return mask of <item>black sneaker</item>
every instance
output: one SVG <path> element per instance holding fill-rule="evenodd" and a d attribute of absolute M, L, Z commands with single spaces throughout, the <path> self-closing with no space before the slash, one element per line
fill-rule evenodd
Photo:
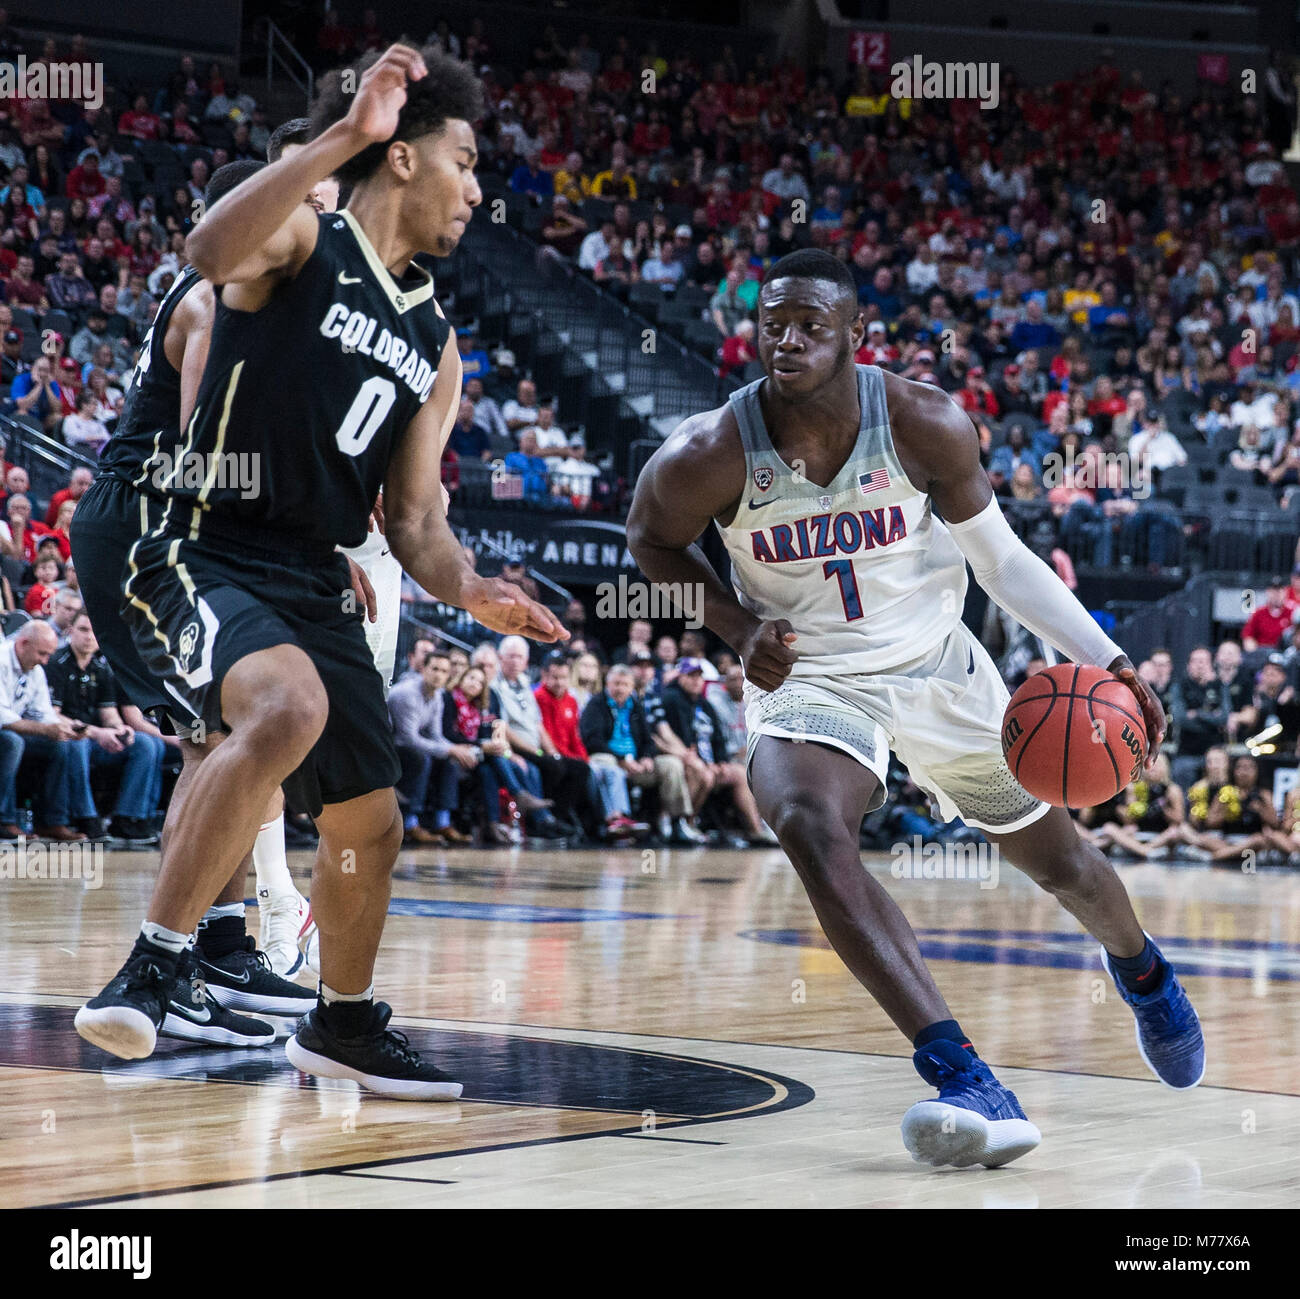
<path fill-rule="evenodd" d="M 381 1095 L 397 1099 L 418 1100 L 454 1100 L 461 1096 L 462 1085 L 422 1059 L 402 1033 L 385 1028 L 393 1012 L 386 1003 L 375 1003 L 369 1031 L 352 1038 L 335 1037 L 325 1025 L 319 1007 L 301 1019 L 285 1047 L 289 1062 L 302 1072 L 328 1078 L 352 1080 Z"/>
<path fill-rule="evenodd" d="M 113 818 L 109 827 L 109 832 L 113 838 L 120 840 L 134 848 L 142 848 L 156 845 L 159 841 L 159 836 L 150 822 L 142 819 L 118 816 Z"/>
<path fill-rule="evenodd" d="M 303 1016 L 316 1005 L 316 993 L 273 973 L 265 953 L 258 951 L 253 938 L 246 935 L 240 948 L 222 957 L 209 957 L 198 947 L 195 952 L 198 968 L 212 997 L 228 1009 L 265 1014 Z"/>
<path fill-rule="evenodd" d="M 179 959 L 177 976 L 172 985 L 165 1016 L 160 1031 L 161 1035 L 206 1044 L 252 1047 L 270 1045 L 277 1038 L 274 1026 L 265 1021 L 234 1014 L 217 1002 L 208 992 L 194 956 L 188 952 Z"/>
<path fill-rule="evenodd" d="M 164 972 L 150 952 L 134 952 L 119 972 L 102 991 L 79 1009 L 74 1020 L 74 1027 L 81 1037 L 104 1050 L 123 1059 L 144 1059 L 154 1051 L 158 1032 L 164 1021 L 174 977 Z"/>
<path fill-rule="evenodd" d="M 74 827 L 86 835 L 87 840 L 93 842 L 102 842 L 110 839 L 110 832 L 102 818 L 95 816 L 84 818 L 74 818 L 72 823 Z"/>

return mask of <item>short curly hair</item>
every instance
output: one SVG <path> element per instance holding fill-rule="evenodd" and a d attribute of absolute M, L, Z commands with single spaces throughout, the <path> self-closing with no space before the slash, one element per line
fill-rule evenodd
<path fill-rule="evenodd" d="M 407 99 L 400 112 L 397 128 L 388 141 L 374 143 L 339 166 L 334 174 L 342 184 L 355 185 L 372 177 L 382 165 L 388 148 L 394 140 L 412 140 L 424 135 L 440 133 L 448 121 L 459 119 L 473 123 L 483 115 L 483 89 L 471 66 L 452 57 L 433 45 L 420 51 L 427 70 L 425 78 L 407 84 Z M 364 74 L 381 56 L 383 51 L 371 51 L 346 68 L 332 70 L 321 79 L 319 92 L 310 113 L 313 139 L 346 116 L 351 107 L 352 93 L 343 91 L 345 74 L 352 73 L 349 82 L 355 90 Z M 415 50 L 413 43 L 400 42 Z"/>

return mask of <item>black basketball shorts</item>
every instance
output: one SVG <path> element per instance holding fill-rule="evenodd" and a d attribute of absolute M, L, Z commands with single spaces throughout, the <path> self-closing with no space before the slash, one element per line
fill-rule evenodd
<path fill-rule="evenodd" d="M 354 606 L 346 557 L 326 547 L 308 550 L 256 533 L 231 521 L 202 516 L 196 528 L 152 499 L 148 505 L 150 531 L 139 537 L 127 556 L 120 609 L 143 664 L 163 685 L 169 711 L 186 733 L 200 720 L 207 729 L 227 729 L 221 711 L 221 688 L 228 670 L 248 655 L 283 644 L 295 645 L 308 655 L 327 693 L 329 709 L 324 731 L 302 765 L 283 783 L 290 808 L 316 816 L 323 807 L 395 785 L 400 771 L 381 681 Z"/>
<path fill-rule="evenodd" d="M 72 552 L 81 595 L 99 643 L 125 699 L 161 721 L 173 703 L 159 680 L 146 666 L 119 611 L 128 550 L 141 536 L 148 515 L 142 510 L 146 498 L 116 475 L 100 474 L 83 495 L 73 516 L 70 534 Z"/>

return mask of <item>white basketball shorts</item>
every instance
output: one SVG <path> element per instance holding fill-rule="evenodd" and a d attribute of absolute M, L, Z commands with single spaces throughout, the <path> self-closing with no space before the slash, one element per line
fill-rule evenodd
<path fill-rule="evenodd" d="M 395 665 L 400 618 L 402 568 L 389 549 L 383 536 L 376 529 L 360 546 L 343 552 L 365 572 L 376 594 L 377 622 L 364 621 L 365 635 L 386 693 L 391 684 Z"/>
<path fill-rule="evenodd" d="M 884 672 L 809 679 L 789 679 L 775 692 L 765 692 L 745 681 L 748 761 L 761 735 L 817 743 L 841 750 L 873 772 L 882 784 L 868 811 L 883 805 L 890 750 L 906 766 L 913 782 L 935 798 L 945 821 L 957 816 L 970 826 L 1003 833 L 1020 829 L 1043 817 L 1050 808 L 1019 786 L 1002 756 L 1000 730 L 1009 694 L 990 656 L 971 632 L 960 622 L 944 641 L 921 658 Z"/>

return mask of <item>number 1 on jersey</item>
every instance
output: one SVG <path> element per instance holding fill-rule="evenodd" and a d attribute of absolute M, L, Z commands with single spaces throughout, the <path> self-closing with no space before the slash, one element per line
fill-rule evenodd
<path fill-rule="evenodd" d="M 863 617 L 863 610 L 852 561 L 848 559 L 827 560 L 823 566 L 824 576 L 828 579 L 833 576 L 838 582 L 840 594 L 847 621 L 854 621 Z"/>

